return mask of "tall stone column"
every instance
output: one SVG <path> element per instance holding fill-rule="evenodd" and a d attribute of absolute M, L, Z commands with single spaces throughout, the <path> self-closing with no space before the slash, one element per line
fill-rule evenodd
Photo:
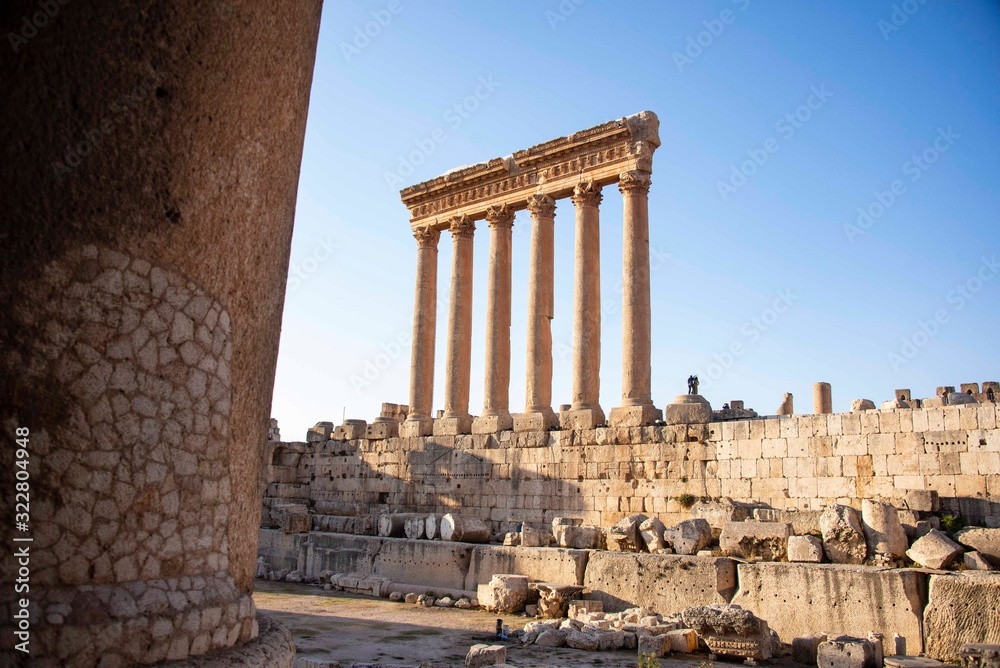
<path fill-rule="evenodd" d="M 560 414 L 560 424 L 565 429 L 590 429 L 605 423 L 605 415 L 599 404 L 600 336 L 601 325 L 599 207 L 602 197 L 600 187 L 590 181 L 576 185 L 572 198 L 576 212 L 574 315 L 572 376 L 573 390 L 571 410 Z"/>
<path fill-rule="evenodd" d="M 651 182 L 649 172 L 636 170 L 622 173 L 618 184 L 624 200 L 623 238 L 622 365 L 622 405 L 611 410 L 609 423 L 618 426 L 648 426 L 662 417 L 661 411 L 655 408 L 651 399 L 651 334 L 648 194 Z"/>
<path fill-rule="evenodd" d="M 473 237 L 476 223 L 466 216 L 457 216 L 451 220 L 449 228 L 453 242 L 452 276 L 450 289 L 449 328 L 446 359 L 445 398 L 445 412 L 442 418 L 435 420 L 433 427 L 433 435 L 470 434 L 473 419 L 468 411 L 470 388 L 471 359 L 472 291 L 473 267 Z"/>
<path fill-rule="evenodd" d="M 524 413 L 514 416 L 514 430 L 519 431 L 544 431 L 558 423 L 551 406 L 552 380 L 552 350 L 551 321 L 554 316 L 554 227 L 555 201 L 547 195 L 534 195 L 528 199 L 527 206 L 532 218 L 532 231 L 529 266 L 528 324 L 526 386 L 526 405 Z"/>
<path fill-rule="evenodd" d="M 814 414 L 828 414 L 832 413 L 832 393 L 830 383 L 824 382 L 816 382 L 813 386 L 813 392 Z"/>
<path fill-rule="evenodd" d="M 473 433 L 495 433 L 513 428 L 513 421 L 509 411 L 511 301 L 511 260 L 512 230 L 515 212 L 505 204 L 487 208 L 486 219 L 490 228 L 490 250 L 486 324 L 484 408 L 482 415 L 475 419 L 472 427 Z"/>
<path fill-rule="evenodd" d="M 439 230 L 422 227 L 414 232 L 418 247 L 410 378 L 409 411 L 407 419 L 400 426 L 400 435 L 411 437 L 426 436 L 432 433 L 433 418 L 432 413 L 437 299 L 437 270 Z"/>

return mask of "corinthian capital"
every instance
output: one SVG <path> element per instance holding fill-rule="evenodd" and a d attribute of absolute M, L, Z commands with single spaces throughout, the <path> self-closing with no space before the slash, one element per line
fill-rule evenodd
<path fill-rule="evenodd" d="M 650 173 L 638 170 L 633 170 L 622 173 L 618 184 L 620 192 L 624 195 L 640 194 L 647 195 L 651 184 Z"/>
<path fill-rule="evenodd" d="M 587 206 L 598 207 L 603 199 L 601 191 L 601 187 L 596 185 L 591 179 L 580 183 L 574 189 L 574 193 L 571 198 L 575 206 Z"/>
<path fill-rule="evenodd" d="M 541 194 L 536 194 L 531 196 L 527 200 L 527 207 L 532 216 L 545 217 L 550 217 L 554 216 L 556 204 L 553 198 L 547 195 Z"/>
<path fill-rule="evenodd" d="M 418 248 L 436 248 L 440 237 L 440 231 L 436 229 L 428 227 L 417 228 L 413 233 L 418 245 Z"/>
<path fill-rule="evenodd" d="M 512 228 L 515 215 L 515 211 L 506 204 L 492 205 L 487 208 L 485 217 L 490 227 Z"/>
<path fill-rule="evenodd" d="M 464 238 L 471 238 L 475 230 L 475 222 L 466 215 L 459 215 L 450 219 L 449 224 L 449 230 L 453 239 Z"/>

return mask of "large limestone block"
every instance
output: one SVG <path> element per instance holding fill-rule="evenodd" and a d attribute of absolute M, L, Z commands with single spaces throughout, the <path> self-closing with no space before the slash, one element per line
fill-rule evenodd
<path fill-rule="evenodd" d="M 706 424 L 712 421 L 712 409 L 710 403 L 699 395 L 676 395 L 673 403 L 669 404 L 664 408 L 663 415 L 664 422 L 668 425 L 693 424 Z"/>
<path fill-rule="evenodd" d="M 771 636 L 767 622 L 749 611 L 733 605 L 719 605 L 717 606 L 700 606 L 685 608 L 681 614 L 684 623 L 696 632 L 714 654 L 739 657 L 758 661 L 770 659 L 773 652 Z"/>
<path fill-rule="evenodd" d="M 874 410 L 876 407 L 873 401 L 869 399 L 854 399 L 851 403 L 851 412 L 857 412 L 867 410 Z"/>
<path fill-rule="evenodd" d="M 1000 528 L 969 527 L 958 532 L 956 536 L 957 541 L 964 546 L 981 554 L 993 567 L 1000 568 Z"/>
<path fill-rule="evenodd" d="M 559 547 L 578 549 L 605 549 L 605 535 L 602 527 L 592 526 L 570 525 L 553 525 L 553 535 Z"/>
<path fill-rule="evenodd" d="M 962 546 L 950 539 L 945 533 L 938 530 L 933 529 L 924 536 L 915 541 L 910 549 L 906 551 L 906 555 L 914 562 L 928 568 L 941 569 L 946 567 L 958 556 L 964 551 Z"/>
<path fill-rule="evenodd" d="M 656 554 L 662 552 L 667 546 L 664 540 L 664 525 L 658 518 L 653 517 L 645 520 L 639 527 L 640 531 L 640 535 L 650 553 Z"/>
<path fill-rule="evenodd" d="M 809 534 L 820 535 L 819 520 L 822 510 L 807 510 L 760 508 L 752 508 L 752 517 L 757 520 L 771 522 L 781 522 L 791 524 L 793 533 L 797 535 L 804 535 Z"/>
<path fill-rule="evenodd" d="M 926 575 L 909 569 L 882 569 L 864 566 L 820 564 L 761 563 L 743 563 L 738 566 L 739 590 L 732 601 L 766 620 L 784 643 L 815 633 L 819 630 L 833 630 L 863 637 L 873 630 L 890 639 L 896 632 L 906 639 L 906 653 L 916 655 L 922 650 L 922 612 L 926 594 Z"/>
<path fill-rule="evenodd" d="M 584 584 L 584 572 L 587 566 L 589 553 L 583 550 L 574 550 L 558 548 L 530 548 L 487 545 L 478 545 L 472 548 L 464 589 L 474 591 L 477 586 L 488 582 L 494 573 L 506 573 L 524 575 L 535 581 L 581 585 Z"/>
<path fill-rule="evenodd" d="M 645 550 L 645 543 L 640 534 L 640 525 L 649 518 L 642 514 L 634 514 L 623 518 L 608 529 L 607 536 L 608 549 L 623 552 L 640 552 Z"/>
<path fill-rule="evenodd" d="M 898 518 L 897 511 L 892 505 L 864 498 L 862 502 L 862 516 L 863 528 L 866 538 L 868 553 L 877 558 L 881 557 L 890 560 L 898 560 L 903 558 L 908 546 L 906 534 Z"/>
<path fill-rule="evenodd" d="M 724 527 L 719 540 L 720 547 L 726 555 L 750 559 L 768 561 L 779 561 L 787 559 L 787 541 L 791 533 L 791 525 L 784 523 L 749 521 L 745 522 L 729 522 Z"/>
<path fill-rule="evenodd" d="M 967 643 L 961 647 L 961 664 L 963 668 L 1000 668 L 1000 644 L 978 643 Z"/>
<path fill-rule="evenodd" d="M 815 536 L 807 535 L 802 536 L 791 536 L 788 538 L 787 553 L 789 562 L 819 563 L 823 561 L 824 552 L 821 540 Z"/>
<path fill-rule="evenodd" d="M 583 583 L 589 592 L 587 598 L 602 601 L 604 611 L 613 612 L 636 606 L 647 606 L 658 611 L 677 611 L 689 606 L 727 603 L 735 590 L 736 584 L 735 562 L 727 558 L 697 557 L 606 552 L 601 551 L 590 554 Z"/>
<path fill-rule="evenodd" d="M 818 652 L 819 645 L 827 640 L 827 636 L 823 634 L 815 634 L 807 636 L 793 639 L 791 648 L 793 661 L 804 665 L 815 666 L 817 662 Z"/>
<path fill-rule="evenodd" d="M 727 497 L 718 499 L 697 501 L 691 508 L 691 513 L 697 518 L 705 519 L 711 527 L 714 539 L 718 539 L 724 526 L 728 522 L 736 522 L 748 519 L 751 515 L 752 507 L 747 504 L 734 501 Z"/>
<path fill-rule="evenodd" d="M 711 527 L 705 519 L 696 518 L 690 520 L 686 520 L 664 530 L 663 535 L 664 540 L 678 555 L 693 555 L 712 544 L 713 537 Z"/>
<path fill-rule="evenodd" d="M 831 505 L 826 507 L 820 517 L 820 529 L 823 539 L 824 550 L 832 562 L 848 564 L 862 564 L 867 556 L 867 544 L 858 512 L 852 507 L 844 505 Z"/>
<path fill-rule="evenodd" d="M 480 668 L 487 666 L 501 665 L 506 663 L 506 647 L 499 645 L 492 645 L 478 644 L 471 647 L 466 657 L 465 664 L 466 668 Z"/>
<path fill-rule="evenodd" d="M 924 614 L 924 627 L 926 631 L 926 654 L 941 661 L 956 662 L 960 659 L 960 649 L 964 643 L 1000 643 L 1000 588 L 1000 574 L 980 573 L 930 575 L 929 599 Z"/>
<path fill-rule="evenodd" d="M 503 614 L 511 614 L 523 611 L 528 600 L 529 595 L 528 578 L 522 575 L 508 574 L 494 574 L 488 583 L 477 586 L 477 597 L 481 606 L 488 611 Z"/>
<path fill-rule="evenodd" d="M 842 635 L 828 640 L 819 645 L 817 653 L 817 668 L 883 668 L 880 664 L 876 664 L 876 653 L 872 642 L 868 639 Z"/>

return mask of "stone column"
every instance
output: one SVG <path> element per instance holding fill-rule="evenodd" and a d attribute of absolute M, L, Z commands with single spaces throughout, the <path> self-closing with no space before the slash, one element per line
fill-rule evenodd
<path fill-rule="evenodd" d="M 544 431 L 557 424 L 557 418 L 551 407 L 552 379 L 552 350 L 551 321 L 554 315 L 554 225 L 555 201 L 547 195 L 534 195 L 528 199 L 527 206 L 532 218 L 532 235 L 530 248 L 526 388 L 526 405 L 524 413 L 514 416 L 514 431 Z"/>
<path fill-rule="evenodd" d="M 602 197 L 600 187 L 590 181 L 576 185 L 572 199 L 576 209 L 575 269 L 572 382 L 573 390 L 571 410 L 560 415 L 561 426 L 565 429 L 590 429 L 605 423 L 605 415 L 599 404 L 600 372 L 600 332 L 601 326 L 599 208 Z"/>
<path fill-rule="evenodd" d="M 830 383 L 824 382 L 816 382 L 813 386 L 813 392 L 814 414 L 828 414 L 832 413 L 832 400 L 831 387 Z"/>
<path fill-rule="evenodd" d="M 438 242 L 440 237 L 440 230 L 422 227 L 414 232 L 418 248 L 412 341 L 409 407 L 407 419 L 400 426 L 400 435 L 410 437 L 426 436 L 432 433 L 433 419 L 431 415 L 432 408 L 436 327 Z"/>
<path fill-rule="evenodd" d="M 513 421 L 509 411 L 511 299 L 511 256 L 512 230 L 515 212 L 505 204 L 487 208 L 486 219 L 490 228 L 490 250 L 486 324 L 484 408 L 482 415 L 473 421 L 473 433 L 495 433 L 513 428 Z"/>
<path fill-rule="evenodd" d="M 624 199 L 623 239 L 622 364 L 622 405 L 611 410 L 610 424 L 618 426 L 649 426 L 662 417 L 662 412 L 655 408 L 651 399 L 651 338 L 648 194 L 651 181 L 649 172 L 636 170 L 620 174 L 619 188 Z"/>
<path fill-rule="evenodd" d="M 451 219 L 449 228 L 453 242 L 453 254 L 449 312 L 449 328 L 446 359 L 445 396 L 445 415 L 434 422 L 433 435 L 450 435 L 471 433 L 472 418 L 468 411 L 469 403 L 471 364 L 472 287 L 473 271 L 473 237 L 475 229 L 474 221 L 463 215 Z"/>

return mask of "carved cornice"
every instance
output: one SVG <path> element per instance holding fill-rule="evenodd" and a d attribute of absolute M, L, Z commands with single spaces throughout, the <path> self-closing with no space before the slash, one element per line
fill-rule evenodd
<path fill-rule="evenodd" d="M 577 207 L 584 206 L 598 207 L 603 199 L 600 186 L 596 185 L 593 181 L 584 181 L 575 186 L 571 200 Z"/>
<path fill-rule="evenodd" d="M 474 220 L 484 218 L 489 206 L 505 204 L 515 211 L 526 207 L 529 196 L 543 193 L 554 198 L 570 197 L 576 184 L 585 179 L 593 180 L 600 187 L 618 182 L 621 173 L 634 170 L 651 172 L 653 151 L 660 145 L 657 116 L 648 111 L 543 143 L 502 158 L 459 169 L 401 191 L 402 202 L 410 210 L 412 227 L 429 226 L 447 230 L 452 216 L 465 214 Z"/>
<path fill-rule="evenodd" d="M 624 195 L 629 195 L 640 194 L 647 195 L 651 185 L 650 173 L 644 171 L 634 170 L 621 173 L 618 185 L 620 192 Z"/>
<path fill-rule="evenodd" d="M 459 215 L 450 219 L 448 223 L 448 227 L 453 239 L 472 238 L 475 230 L 475 222 L 469 217 L 465 215 Z"/>
<path fill-rule="evenodd" d="M 544 217 L 549 218 L 554 216 L 556 205 L 555 201 L 552 197 L 542 194 L 534 194 L 527 199 L 527 208 L 533 217 Z"/>
<path fill-rule="evenodd" d="M 491 205 L 487 209 L 485 218 L 491 228 L 498 227 L 512 229 L 515 216 L 515 210 L 504 203 L 499 205 Z"/>
<path fill-rule="evenodd" d="M 425 227 L 415 229 L 413 233 L 418 245 L 418 248 L 432 248 L 436 249 L 440 238 L 440 230 L 433 228 Z"/>

